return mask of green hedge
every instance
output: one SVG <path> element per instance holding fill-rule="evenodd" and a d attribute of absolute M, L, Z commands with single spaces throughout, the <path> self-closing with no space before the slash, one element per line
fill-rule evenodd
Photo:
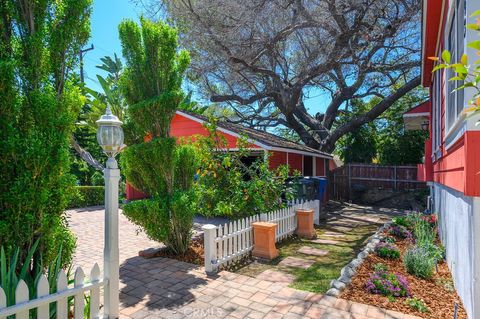
<path fill-rule="evenodd" d="M 104 193 L 105 191 L 104 186 L 75 186 L 75 192 L 70 201 L 69 208 L 77 208 L 81 207 L 103 205 L 104 203 Z"/>

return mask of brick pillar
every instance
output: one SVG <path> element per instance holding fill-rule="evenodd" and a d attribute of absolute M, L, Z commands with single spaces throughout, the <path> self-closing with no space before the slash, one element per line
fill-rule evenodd
<path fill-rule="evenodd" d="M 256 222 L 252 224 L 254 236 L 254 248 L 252 254 L 254 257 L 258 257 L 270 260 L 275 259 L 278 255 L 278 251 L 275 246 L 276 228 L 278 224 L 266 222 Z"/>
<path fill-rule="evenodd" d="M 297 226 L 296 233 L 299 237 L 303 237 L 311 239 L 316 237 L 316 233 L 314 227 L 314 210 L 312 209 L 298 209 L 296 210 L 297 218 Z"/>

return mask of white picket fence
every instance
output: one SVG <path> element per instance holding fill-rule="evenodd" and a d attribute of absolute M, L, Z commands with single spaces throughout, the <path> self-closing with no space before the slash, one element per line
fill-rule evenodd
<path fill-rule="evenodd" d="M 277 224 L 276 233 L 276 242 L 279 242 L 295 232 L 297 225 L 295 210 L 301 208 L 314 209 L 316 220 L 318 220 L 320 205 L 319 200 L 305 201 L 297 199 L 284 208 L 264 214 L 260 214 L 235 221 L 220 226 L 208 225 L 203 226 L 204 236 L 205 266 L 206 271 L 209 272 L 218 270 L 220 266 L 229 264 L 241 258 L 250 254 L 254 247 L 252 222 L 260 221 L 272 222 Z"/>
<path fill-rule="evenodd" d="M 100 288 L 106 284 L 106 280 L 101 278 L 99 266 L 95 264 L 90 273 L 90 278 L 87 282 L 83 269 L 79 267 L 75 271 L 73 287 L 69 287 L 67 277 L 65 271 L 61 270 L 58 275 L 56 285 L 56 293 L 50 294 L 50 288 L 46 275 L 39 276 L 37 284 L 36 299 L 29 300 L 29 290 L 27 285 L 22 279 L 18 282 L 15 293 L 15 305 L 7 306 L 6 294 L 0 286 L 0 319 L 4 319 L 9 316 L 16 315 L 16 319 L 29 319 L 29 310 L 36 309 L 38 319 L 50 319 L 50 304 L 56 302 L 56 319 L 66 319 L 69 317 L 68 298 L 73 296 L 73 315 L 75 319 L 84 319 L 85 300 L 84 297 L 86 293 L 90 296 L 90 318 L 100 318 Z"/>

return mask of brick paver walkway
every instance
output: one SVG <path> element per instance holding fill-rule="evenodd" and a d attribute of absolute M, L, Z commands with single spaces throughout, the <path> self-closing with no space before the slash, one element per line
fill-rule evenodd
<path fill-rule="evenodd" d="M 414 317 L 373 307 L 335 298 L 293 289 L 288 287 L 289 282 L 275 282 L 257 279 L 224 271 L 207 277 L 202 267 L 165 258 L 144 259 L 138 256 L 138 251 L 159 245 L 147 239 L 144 234 L 136 235 L 136 228 L 122 215 L 120 219 L 120 282 L 121 317 L 126 319 L 183 318 L 310 318 L 315 319 L 336 318 L 359 319 L 374 318 L 389 319 L 410 319 Z M 103 210 L 80 211 L 74 210 L 68 212 L 71 228 L 78 236 L 76 253 L 74 261 L 76 265 L 81 265 L 87 271 L 97 261 L 101 267 L 103 246 Z"/>

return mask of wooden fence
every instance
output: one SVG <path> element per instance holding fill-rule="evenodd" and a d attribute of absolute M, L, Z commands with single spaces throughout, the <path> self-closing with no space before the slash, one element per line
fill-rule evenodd
<path fill-rule="evenodd" d="M 241 258 L 250 254 L 254 246 L 253 230 L 252 223 L 259 221 L 265 221 L 277 224 L 276 233 L 276 242 L 278 242 L 295 232 L 297 224 L 295 210 L 299 208 L 303 208 L 314 209 L 314 220 L 317 221 L 319 217 L 320 204 L 320 200 L 306 201 L 297 199 L 289 204 L 286 208 L 263 214 L 259 214 L 239 220 L 230 222 L 220 226 L 208 225 L 203 226 L 204 236 L 205 268 L 207 272 L 216 271 L 223 265 L 227 265 Z"/>
<path fill-rule="evenodd" d="M 352 200 L 355 196 L 355 192 L 360 192 L 365 190 L 374 188 L 379 189 L 408 190 L 426 188 L 426 182 L 417 181 L 417 166 L 387 166 L 371 164 L 347 164 L 331 171 L 328 180 L 329 198 L 336 200 Z"/>
<path fill-rule="evenodd" d="M 0 287 L 0 319 L 4 319 L 15 314 L 17 319 L 28 319 L 30 310 L 36 309 L 36 318 L 41 319 L 50 319 L 54 313 L 54 318 L 61 319 L 70 318 L 70 311 L 75 319 L 84 319 L 85 303 L 84 295 L 88 293 L 90 300 L 89 307 L 90 318 L 98 318 L 101 316 L 100 311 L 100 287 L 104 286 L 106 282 L 100 275 L 100 269 L 96 263 L 90 274 L 90 280 L 85 282 L 85 276 L 83 270 L 78 267 L 75 273 L 73 286 L 69 287 L 67 278 L 65 271 L 61 270 L 58 275 L 56 285 L 56 292 L 51 294 L 48 280 L 45 275 L 41 275 L 37 281 L 36 298 L 29 300 L 30 292 L 28 286 L 23 280 L 19 281 L 16 287 L 15 294 L 15 304 L 7 307 L 7 300 L 5 291 Z M 68 301 L 68 297 L 73 297 L 73 310 Z M 55 303 L 55 313 L 49 305 Z"/>

